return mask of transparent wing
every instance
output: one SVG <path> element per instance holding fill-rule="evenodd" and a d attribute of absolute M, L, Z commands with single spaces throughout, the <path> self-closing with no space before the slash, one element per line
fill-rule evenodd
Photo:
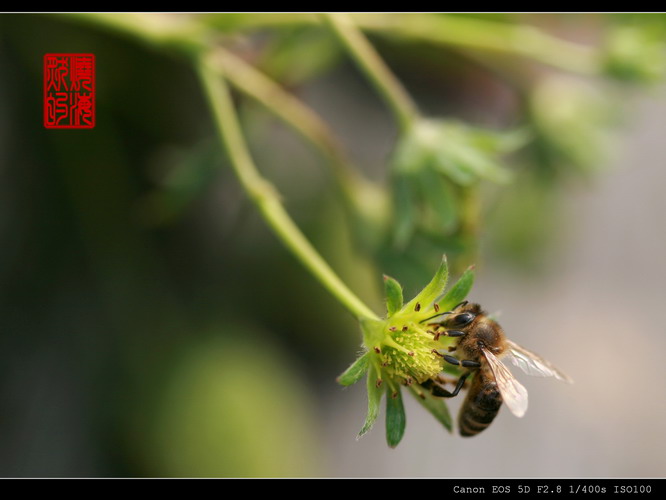
<path fill-rule="evenodd" d="M 533 376 L 548 377 L 553 377 L 559 380 L 569 383 L 573 383 L 573 379 L 562 372 L 549 362 L 537 354 L 526 349 L 511 341 L 507 340 L 509 346 L 510 358 L 513 364 L 518 367 L 526 373 Z"/>
<path fill-rule="evenodd" d="M 488 350 L 482 348 L 482 352 L 486 359 L 497 384 L 504 403 L 505 403 L 511 412 L 517 417 L 523 417 L 527 409 L 528 403 L 528 393 L 524 386 L 518 382 L 506 366 L 492 353 Z"/>

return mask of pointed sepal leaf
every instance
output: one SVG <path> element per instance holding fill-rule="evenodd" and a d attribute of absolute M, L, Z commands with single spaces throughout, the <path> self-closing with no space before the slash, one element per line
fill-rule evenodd
<path fill-rule="evenodd" d="M 470 266 L 462 275 L 459 279 L 438 302 L 440 310 L 444 311 L 448 311 L 450 310 L 461 302 L 466 298 L 474 283 L 474 267 Z"/>
<path fill-rule="evenodd" d="M 368 370 L 370 354 L 371 353 L 367 352 L 361 356 L 351 365 L 336 379 L 339 384 L 345 386 L 349 386 L 355 384 Z"/>
<path fill-rule="evenodd" d="M 438 269 L 430 283 L 415 297 L 403 308 L 408 311 L 429 306 L 442 294 L 446 286 L 448 278 L 448 266 L 445 254 Z"/>
<path fill-rule="evenodd" d="M 366 419 L 362 428 L 357 437 L 359 439 L 372 428 L 379 414 L 380 402 L 385 389 L 385 385 L 379 377 L 379 374 L 373 363 L 370 363 L 367 380 L 368 408 Z"/>
<path fill-rule="evenodd" d="M 418 391 L 412 386 L 410 386 L 410 390 L 415 397 L 416 400 L 426 409 L 451 433 L 453 429 L 452 419 L 447 406 L 443 399 L 434 397 L 431 393 L 427 392 Z"/>
<path fill-rule="evenodd" d="M 395 448 L 399 443 L 403 437 L 406 425 L 406 417 L 401 394 L 399 385 L 397 389 L 394 393 L 387 393 L 386 402 L 386 436 L 388 445 L 392 448 Z"/>
<path fill-rule="evenodd" d="M 401 309 L 403 305 L 403 294 L 401 285 L 394 279 L 385 275 L 384 278 L 384 286 L 386 299 L 387 313 L 387 317 L 391 317 L 393 314 Z"/>

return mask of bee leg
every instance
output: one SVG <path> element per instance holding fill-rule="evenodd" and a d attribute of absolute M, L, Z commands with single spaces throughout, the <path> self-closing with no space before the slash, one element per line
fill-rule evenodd
<path fill-rule="evenodd" d="M 441 357 L 446 361 L 451 364 L 458 366 L 462 366 L 468 368 L 478 368 L 482 365 L 479 362 L 471 360 L 463 360 L 461 361 L 454 357 L 449 355 L 445 355 L 441 354 L 438 350 L 434 349 L 433 348 L 432 352 L 437 355 Z"/>
<path fill-rule="evenodd" d="M 470 372 L 465 372 L 459 379 L 453 392 L 451 392 L 445 389 L 431 380 L 426 381 L 422 386 L 429 388 L 433 395 L 439 397 L 444 397 L 449 398 L 457 396 L 460 391 L 464 385 L 467 378 L 470 374 Z"/>
<path fill-rule="evenodd" d="M 458 366 L 460 365 L 460 361 L 456 358 L 452 356 L 448 355 L 443 355 L 444 360 L 451 364 Z"/>
<path fill-rule="evenodd" d="M 449 384 L 456 385 L 458 381 L 458 378 L 454 377 L 448 377 L 442 374 L 438 374 L 435 380 L 438 384 L 444 385 Z"/>
<path fill-rule="evenodd" d="M 440 385 L 436 382 L 431 379 L 424 381 L 421 385 L 435 396 L 440 397 L 452 397 L 452 393 L 445 389 Z"/>
<path fill-rule="evenodd" d="M 461 363 L 458 359 L 452 356 L 448 355 L 442 355 L 443 359 L 449 363 L 454 365 L 459 366 Z"/>
<path fill-rule="evenodd" d="M 450 337 L 460 337 L 465 335 L 465 333 L 461 331 L 453 330 L 448 330 L 440 334 L 442 335 Z"/>
<path fill-rule="evenodd" d="M 469 376 L 471 372 L 470 373 L 469 371 L 465 373 L 460 377 L 452 394 L 452 396 L 456 396 L 460 391 L 464 385 L 466 380 Z"/>

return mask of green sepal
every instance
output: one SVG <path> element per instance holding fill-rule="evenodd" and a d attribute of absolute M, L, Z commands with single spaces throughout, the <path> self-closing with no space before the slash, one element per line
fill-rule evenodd
<path fill-rule="evenodd" d="M 441 311 L 449 311 L 465 299 L 471 289 L 474 282 L 474 267 L 470 266 L 462 275 L 460 278 L 442 298 L 438 302 Z"/>
<path fill-rule="evenodd" d="M 370 364 L 368 372 L 367 382 L 368 404 L 368 409 L 365 422 L 357 437 L 357 440 L 370 430 L 378 416 L 382 394 L 384 393 L 386 383 L 377 384 L 378 378 L 379 378 L 377 370 L 373 364 Z"/>
<path fill-rule="evenodd" d="M 459 184 L 464 186 L 471 185 L 479 179 L 484 178 L 500 184 L 508 182 L 511 178 L 510 173 L 501 166 L 498 162 L 493 159 L 491 154 L 476 147 L 472 143 L 473 139 L 472 132 L 467 132 L 467 136 L 462 130 L 449 129 L 445 132 L 452 134 L 437 153 L 438 162 L 433 165 Z"/>
<path fill-rule="evenodd" d="M 388 445 L 392 448 L 395 448 L 399 443 L 403 437 L 406 425 L 406 417 L 400 390 L 400 386 L 398 386 L 397 391 L 394 393 L 387 392 L 386 403 L 386 437 Z"/>
<path fill-rule="evenodd" d="M 415 388 L 410 386 L 409 388 L 417 401 L 425 408 L 451 433 L 453 430 L 453 426 L 452 419 L 447 406 L 443 399 L 435 398 L 430 392 L 417 392 Z M 421 393 L 425 397 L 420 397 Z"/>
<path fill-rule="evenodd" d="M 401 309 L 403 305 L 403 294 L 401 285 L 394 279 L 385 275 L 384 278 L 384 286 L 386 299 L 387 313 L 387 317 L 391 317 L 393 314 Z"/>
<path fill-rule="evenodd" d="M 336 380 L 340 385 L 347 386 L 355 384 L 368 370 L 370 353 L 366 352 L 350 365 Z"/>
<path fill-rule="evenodd" d="M 368 318 L 360 318 L 360 324 L 363 335 L 364 345 L 370 350 L 376 347 L 381 347 L 382 344 L 385 338 L 384 327 L 385 329 L 385 321 Z"/>
<path fill-rule="evenodd" d="M 429 284 L 413 299 L 402 309 L 407 311 L 415 309 L 417 302 L 422 308 L 430 306 L 443 292 L 446 286 L 448 278 L 448 266 L 446 256 L 445 254 L 435 275 Z"/>

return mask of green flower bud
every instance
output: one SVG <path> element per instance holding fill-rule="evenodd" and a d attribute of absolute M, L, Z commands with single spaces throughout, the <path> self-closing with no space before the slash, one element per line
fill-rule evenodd
<path fill-rule="evenodd" d="M 392 184 L 394 211 L 393 239 L 397 248 L 404 248 L 417 232 L 425 234 L 452 234 L 458 226 L 460 214 L 459 188 L 476 185 L 483 179 L 498 183 L 507 183 L 511 178 L 510 172 L 503 167 L 498 159 L 501 155 L 515 150 L 523 145 L 527 139 L 525 131 L 500 132 L 485 130 L 454 121 L 425 119 L 421 118 L 400 137 L 391 159 Z"/>

